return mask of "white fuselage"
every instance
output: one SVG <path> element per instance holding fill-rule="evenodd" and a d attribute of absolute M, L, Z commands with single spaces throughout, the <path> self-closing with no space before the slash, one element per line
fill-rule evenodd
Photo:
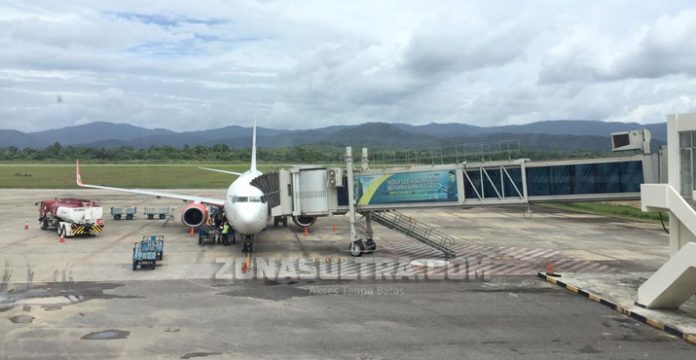
<path fill-rule="evenodd" d="M 259 233 L 267 226 L 270 214 L 266 200 L 262 191 L 249 183 L 262 173 L 256 170 L 250 170 L 245 172 L 234 181 L 229 187 L 226 193 L 224 207 L 227 219 L 236 232 L 247 235 L 251 235 Z"/>

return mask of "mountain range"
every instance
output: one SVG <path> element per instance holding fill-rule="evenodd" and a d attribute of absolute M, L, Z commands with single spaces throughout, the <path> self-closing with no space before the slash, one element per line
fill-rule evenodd
<path fill-rule="evenodd" d="M 589 120 L 547 120 L 527 124 L 485 127 L 456 123 L 432 123 L 425 125 L 414 125 L 399 123 L 365 123 L 357 125 L 343 125 L 303 130 L 286 130 L 258 127 L 258 145 L 262 147 L 280 147 L 313 144 L 367 146 L 427 146 L 509 140 L 519 140 L 522 146 L 537 148 L 575 150 L 610 150 L 609 133 L 647 128 L 651 131 L 654 144 L 666 143 L 666 123 L 646 124 L 595 121 Z M 131 146 L 137 148 L 166 145 L 175 147 L 222 144 L 235 148 L 251 146 L 251 127 L 229 126 L 209 130 L 177 132 L 160 128 L 150 129 L 127 124 L 95 122 L 87 124 L 26 133 L 15 130 L 0 130 L 0 147 L 42 148 L 57 142 L 65 146 L 108 147 Z"/>

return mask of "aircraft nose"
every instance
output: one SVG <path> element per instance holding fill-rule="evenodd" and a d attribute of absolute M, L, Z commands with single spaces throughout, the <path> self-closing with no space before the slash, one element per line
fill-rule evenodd
<path fill-rule="evenodd" d="M 265 218 L 263 212 L 265 209 L 261 206 L 255 206 L 251 204 L 239 204 L 247 206 L 239 206 L 236 211 L 238 222 L 236 225 L 236 230 L 242 233 L 249 234 L 259 233 L 265 226 L 264 220 Z"/>
<path fill-rule="evenodd" d="M 239 217 L 242 223 L 253 223 L 258 217 L 258 210 L 252 207 L 243 207 L 239 213 Z"/>

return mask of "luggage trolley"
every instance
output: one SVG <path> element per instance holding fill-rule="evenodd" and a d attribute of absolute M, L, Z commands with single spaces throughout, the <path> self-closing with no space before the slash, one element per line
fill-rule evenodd
<path fill-rule="evenodd" d="M 156 218 L 163 220 L 167 218 L 167 216 L 172 214 L 173 212 L 172 210 L 166 207 L 158 208 L 150 207 L 146 207 L 144 210 L 144 214 L 147 216 L 148 220 L 153 220 Z"/>
<path fill-rule="evenodd" d="M 142 269 L 146 266 L 154 270 L 156 266 L 156 261 L 163 260 L 164 240 L 164 235 L 147 235 L 139 242 L 134 243 L 132 258 L 132 270 L 134 271 L 139 268 Z"/>
<path fill-rule="evenodd" d="M 142 269 L 146 266 L 154 270 L 156 265 L 157 255 L 156 249 L 150 248 L 150 241 L 142 241 L 134 243 L 133 252 L 132 270 L 134 271 L 139 268 Z"/>
<path fill-rule="evenodd" d="M 126 220 L 132 220 L 137 212 L 137 207 L 129 207 L 123 208 L 111 207 L 110 211 L 112 216 L 114 220 L 120 220 L 125 217 Z"/>
<path fill-rule="evenodd" d="M 221 235 L 219 229 L 211 225 L 205 225 L 198 228 L 198 241 L 199 245 L 214 245 L 219 242 Z"/>
<path fill-rule="evenodd" d="M 164 235 L 144 235 L 142 241 L 148 241 L 150 249 L 155 249 L 157 257 L 156 261 L 160 261 L 163 259 L 164 249 Z"/>

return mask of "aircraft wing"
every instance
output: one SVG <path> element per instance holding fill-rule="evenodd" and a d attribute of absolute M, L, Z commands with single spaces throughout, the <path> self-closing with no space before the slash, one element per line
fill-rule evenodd
<path fill-rule="evenodd" d="M 219 206 L 224 206 L 224 199 L 220 199 L 196 196 L 192 195 L 186 195 L 155 191 L 143 189 L 132 189 L 120 188 L 96 185 L 84 184 L 81 179 L 79 163 L 79 159 L 76 164 L 76 184 L 81 187 L 117 191 L 152 196 L 160 198 L 168 198 L 207 204 Z"/>
<path fill-rule="evenodd" d="M 223 173 L 233 175 L 239 176 L 243 175 L 242 173 L 238 172 L 224 170 L 208 168 L 206 167 L 199 167 L 199 169 L 215 172 Z"/>

